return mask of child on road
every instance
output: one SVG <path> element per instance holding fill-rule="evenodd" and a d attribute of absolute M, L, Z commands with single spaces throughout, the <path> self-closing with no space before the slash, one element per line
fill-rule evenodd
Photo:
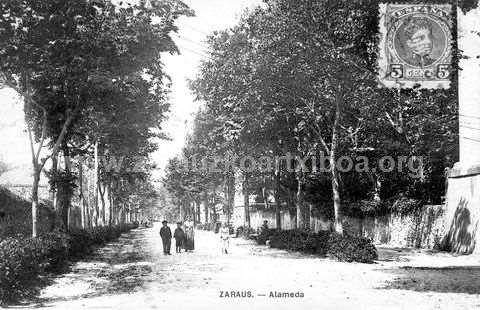
<path fill-rule="evenodd" d="M 230 233 L 227 223 L 224 223 L 222 228 L 220 230 L 221 250 L 223 252 L 221 253 L 228 254 L 229 249 L 229 245 Z"/>
<path fill-rule="evenodd" d="M 181 227 L 182 223 L 181 222 L 177 222 L 177 227 L 174 232 L 174 236 L 176 243 L 176 253 L 181 253 L 181 248 L 182 250 L 184 240 L 185 238 L 185 234 L 182 228 Z"/>

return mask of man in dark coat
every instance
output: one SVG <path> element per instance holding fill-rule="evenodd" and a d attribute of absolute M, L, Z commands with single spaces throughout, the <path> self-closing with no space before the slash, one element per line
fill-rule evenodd
<path fill-rule="evenodd" d="M 184 238 L 185 238 L 185 234 L 182 228 L 181 227 L 182 223 L 178 222 L 177 225 L 177 227 L 174 232 L 174 236 L 176 243 L 176 253 L 180 253 L 183 246 Z"/>
<path fill-rule="evenodd" d="M 170 228 L 168 226 L 168 222 L 166 221 L 164 221 L 162 222 L 163 226 L 160 230 L 160 234 L 162 241 L 163 245 L 164 255 L 171 255 L 170 251 L 172 235 Z"/>

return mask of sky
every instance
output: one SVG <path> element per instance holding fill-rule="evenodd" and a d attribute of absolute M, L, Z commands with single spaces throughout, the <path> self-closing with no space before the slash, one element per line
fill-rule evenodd
<path fill-rule="evenodd" d="M 152 156 L 160 168 L 164 167 L 169 159 L 180 153 L 187 134 L 191 129 L 192 120 L 201 103 L 195 101 L 187 85 L 187 79 L 193 79 L 198 71 L 198 66 L 201 60 L 207 57 L 205 54 L 206 46 L 205 42 L 208 34 L 216 30 L 221 30 L 233 27 L 245 9 L 253 8 L 262 2 L 258 0 L 186 0 L 186 4 L 195 11 L 195 17 L 181 18 L 178 23 L 180 29 L 177 35 L 172 36 L 180 49 L 181 55 L 166 55 L 164 61 L 168 73 L 172 79 L 171 110 L 170 117 L 163 127 L 165 131 L 174 140 L 161 142 L 159 150 Z M 163 171 L 159 170 L 155 176 L 161 176 Z"/>
<path fill-rule="evenodd" d="M 195 101 L 187 85 L 187 79 L 193 79 L 196 75 L 201 60 L 207 57 L 205 53 L 207 35 L 216 30 L 222 30 L 234 26 L 245 9 L 251 8 L 261 3 L 261 0 L 184 0 L 186 4 L 196 12 L 194 17 L 183 17 L 178 21 L 179 33 L 172 35 L 181 53 L 180 55 L 173 55 L 165 54 L 163 59 L 166 69 L 172 80 L 172 86 L 170 99 L 171 107 L 168 120 L 163 124 L 164 131 L 171 137 L 172 141 L 160 141 L 158 151 L 152 155 L 152 160 L 157 163 L 158 170 L 153 172 L 153 176 L 158 179 L 163 175 L 163 169 L 169 159 L 180 153 L 185 141 L 185 137 L 190 130 L 193 118 L 201 103 Z M 24 120 L 23 105 L 14 91 L 7 89 L 0 89 L 0 160 L 8 164 L 12 170 L 0 177 L 0 183 L 23 184 L 30 184 L 31 168 L 31 156 L 29 143 Z M 46 182 L 44 177 L 42 182 Z"/>

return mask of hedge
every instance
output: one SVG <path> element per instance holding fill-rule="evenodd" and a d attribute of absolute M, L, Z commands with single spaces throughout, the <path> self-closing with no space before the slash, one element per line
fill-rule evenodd
<path fill-rule="evenodd" d="M 347 235 L 341 235 L 327 231 L 321 231 L 317 233 L 301 230 L 279 230 L 272 229 L 263 231 L 256 240 L 260 244 L 265 244 L 269 239 L 270 247 L 313 254 L 330 257 L 340 261 L 351 262 L 371 263 L 378 258 L 377 251 L 372 241 L 368 238 L 358 237 Z"/>
<path fill-rule="evenodd" d="M 236 228 L 236 232 L 235 233 L 236 237 L 243 237 L 248 239 L 249 238 L 251 234 L 256 234 L 257 232 L 258 231 L 250 227 L 244 226 L 240 226 Z"/>
<path fill-rule="evenodd" d="M 0 305 L 4 305 L 9 304 L 33 295 L 37 294 L 42 284 L 42 278 L 46 272 L 57 270 L 66 264 L 68 259 L 74 257 L 80 257 L 90 252 L 93 245 L 102 245 L 106 242 L 113 240 L 119 237 L 121 233 L 137 227 L 133 224 L 127 224 L 109 227 L 98 227 L 91 229 L 84 230 L 80 229 L 72 230 L 69 234 L 61 233 L 45 233 L 36 238 L 8 237 L 0 242 Z"/>

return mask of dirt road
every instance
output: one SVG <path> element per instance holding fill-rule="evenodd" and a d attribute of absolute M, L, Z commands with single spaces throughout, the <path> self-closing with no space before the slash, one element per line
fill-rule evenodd
<path fill-rule="evenodd" d="M 232 239 L 231 254 L 225 255 L 220 253 L 218 236 L 210 232 L 196 231 L 195 252 L 164 256 L 158 234 L 159 226 L 149 229 L 139 229 L 123 235 L 119 240 L 95 251 L 89 258 L 74 264 L 69 272 L 53 279 L 53 283 L 43 290 L 38 302 L 30 304 L 27 308 L 70 309 L 304 309 L 449 309 L 480 309 L 480 257 L 456 257 L 446 254 L 434 254 L 410 250 L 381 249 L 379 263 L 370 265 L 342 263 L 326 259 L 262 247 L 241 239 Z M 280 294 L 285 297 L 270 297 Z"/>

